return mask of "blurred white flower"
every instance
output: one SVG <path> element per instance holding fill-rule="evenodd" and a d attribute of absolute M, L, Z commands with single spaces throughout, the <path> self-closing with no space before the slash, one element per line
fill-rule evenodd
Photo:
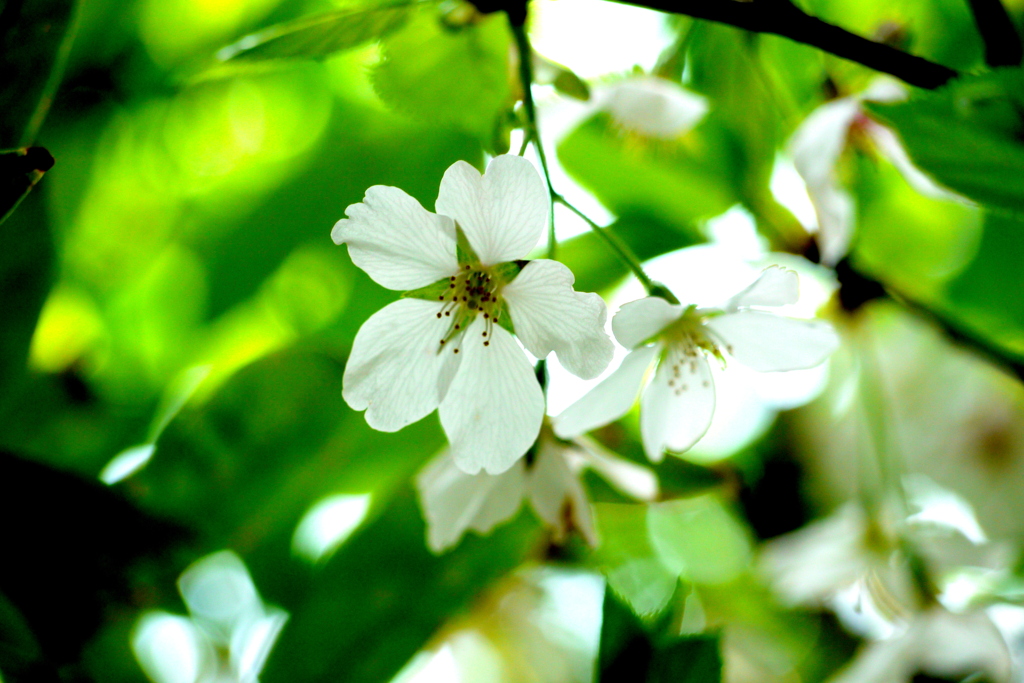
<path fill-rule="evenodd" d="M 906 99 L 906 88 L 892 80 L 880 79 L 862 93 L 833 100 L 820 106 L 805 119 L 789 141 L 789 151 L 798 172 L 804 180 L 818 219 L 818 239 L 822 263 L 833 266 L 845 255 L 850 245 L 854 222 L 854 207 L 852 198 L 837 178 L 837 166 L 851 134 L 856 131 L 866 137 L 900 172 L 912 187 L 928 197 L 961 200 L 957 195 L 939 186 L 914 165 L 893 131 L 868 116 L 863 106 L 865 101 L 892 102 Z"/>
<path fill-rule="evenodd" d="M 707 356 L 712 355 L 724 363 L 726 354 L 758 372 L 786 371 L 813 367 L 824 361 L 838 346 L 838 338 L 832 326 L 825 321 L 794 319 L 759 310 L 796 303 L 798 296 L 798 275 L 793 271 L 775 265 L 766 269 L 756 281 L 735 296 L 721 309 L 706 309 L 669 303 L 664 298 L 650 297 L 624 304 L 613 320 L 613 331 L 620 344 L 631 350 L 618 369 L 555 419 L 554 430 L 561 438 L 571 438 L 618 419 L 631 408 L 640 389 L 646 384 L 641 400 L 640 425 L 645 452 L 652 461 L 661 461 L 665 450 L 680 452 L 689 449 L 709 429 L 715 406 L 715 392 Z"/>
<path fill-rule="evenodd" d="M 154 683 L 256 683 L 269 653 L 289 616 L 283 610 L 263 603 L 242 560 L 231 551 L 222 551 L 197 560 L 179 578 L 179 589 L 190 613 L 190 618 L 159 612 L 149 612 L 140 619 L 132 639 L 132 648 L 142 668 Z"/>
<path fill-rule="evenodd" d="M 922 599 L 904 548 L 913 547 L 922 561 L 919 571 L 925 571 L 929 582 L 938 586 L 968 563 L 975 568 L 992 562 L 992 547 L 984 546 L 984 537 L 970 507 L 959 496 L 919 479 L 908 482 L 909 514 L 902 518 L 892 515 L 892 506 L 883 506 L 882 519 L 869 520 L 860 508 L 850 503 L 829 517 L 765 544 L 760 563 L 771 585 L 786 604 L 831 608 L 847 628 L 870 641 L 831 681 L 835 683 L 906 683 L 918 674 L 958 678 L 983 671 L 992 681 L 1008 681 L 1012 661 L 1005 640 L 987 613 L 970 602 L 947 599 L 948 590 L 935 601 Z"/>
<path fill-rule="evenodd" d="M 708 111 L 707 99 L 687 90 L 673 81 L 653 75 L 638 75 L 628 77 L 614 83 L 605 90 L 600 108 L 607 110 L 614 120 L 624 129 L 652 138 L 670 139 L 682 135 L 698 124 Z"/>
<path fill-rule="evenodd" d="M 410 291 L 369 318 L 356 335 L 344 375 L 343 397 L 352 408 L 365 411 L 368 425 L 382 431 L 396 431 L 437 409 L 456 464 L 470 474 L 483 469 L 495 475 L 510 468 L 536 440 L 544 413 L 544 398 L 532 367 L 512 333 L 539 359 L 555 351 L 561 364 L 580 377 L 595 377 L 610 361 L 614 347 L 604 330 L 606 307 L 599 295 L 573 291 L 574 276 L 568 268 L 552 260 L 520 261 L 538 242 L 548 218 L 549 198 L 543 182 L 530 162 L 507 154 L 491 161 L 484 176 L 461 160 L 447 169 L 442 181 L 434 215 L 398 187 L 374 186 L 367 191 L 363 202 L 349 206 L 331 233 L 336 244 L 347 244 L 352 261 L 383 287 Z"/>
<path fill-rule="evenodd" d="M 468 529 L 486 535 L 498 524 L 511 518 L 518 510 L 524 498 L 528 499 L 535 512 L 552 531 L 556 541 L 563 541 L 571 529 L 577 529 L 589 544 L 596 545 L 597 539 L 590 504 L 580 480 L 581 472 L 588 467 L 597 472 L 620 491 L 639 500 L 653 500 L 658 494 L 658 478 L 649 470 L 614 455 L 592 440 L 584 438 L 565 443 L 556 439 L 545 429 L 541 434 L 532 463 L 520 458 L 509 470 L 497 475 L 482 473 L 469 475 L 456 466 L 449 451 L 441 453 L 417 475 L 416 484 L 427 527 L 428 546 L 436 553 L 456 545 Z"/>

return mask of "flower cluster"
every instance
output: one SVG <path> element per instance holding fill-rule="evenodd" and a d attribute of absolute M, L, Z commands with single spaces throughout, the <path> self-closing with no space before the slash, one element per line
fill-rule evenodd
<path fill-rule="evenodd" d="M 624 305 L 611 323 L 616 339 L 631 352 L 617 370 L 545 428 L 545 392 L 524 349 L 539 360 L 554 352 L 563 368 L 584 379 L 596 378 L 611 361 L 614 346 L 604 328 L 608 311 L 599 295 L 574 291 L 574 275 L 563 264 L 547 259 L 524 260 L 544 232 L 550 208 L 548 191 L 531 163 L 514 155 L 493 158 L 483 175 L 463 161 L 445 172 L 433 214 L 399 188 L 371 186 L 362 202 L 349 206 L 332 231 L 334 243 L 347 245 L 352 261 L 382 286 L 405 293 L 369 318 L 357 332 L 344 374 L 343 396 L 352 409 L 363 410 L 369 426 L 382 431 L 398 430 L 436 410 L 451 446 L 420 473 L 417 484 L 428 525 L 428 543 L 437 552 L 454 545 L 469 528 L 484 534 L 517 511 L 525 497 L 560 541 L 572 527 L 594 544 L 598 538 L 578 473 L 591 467 L 627 495 L 646 501 L 657 496 L 658 482 L 650 471 L 612 455 L 582 434 L 625 415 L 641 389 L 641 434 L 647 456 L 657 463 L 666 451 L 685 451 L 707 431 L 716 404 L 709 356 L 724 364 L 728 356 L 758 371 L 780 371 L 811 367 L 822 362 L 837 347 L 837 335 L 827 323 L 783 317 L 764 310 L 797 302 L 797 273 L 773 266 L 720 309 L 697 308 L 652 296 Z"/>

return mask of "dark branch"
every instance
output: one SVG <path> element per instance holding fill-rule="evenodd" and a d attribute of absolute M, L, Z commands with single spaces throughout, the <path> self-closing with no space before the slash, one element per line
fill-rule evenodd
<path fill-rule="evenodd" d="M 893 47 L 866 39 L 806 14 L 787 0 L 752 0 L 745 2 L 734 0 L 618 0 L 626 3 L 670 13 L 680 14 L 726 24 L 754 32 L 776 34 L 894 76 L 913 86 L 930 89 L 938 88 L 959 75 L 956 71 L 922 58 L 905 53 Z"/>
<path fill-rule="evenodd" d="M 1019 35 L 1001 0 L 968 0 L 976 25 L 985 45 L 985 61 L 990 67 L 1011 66 L 1019 66 L 1024 58 L 1024 49 Z"/>

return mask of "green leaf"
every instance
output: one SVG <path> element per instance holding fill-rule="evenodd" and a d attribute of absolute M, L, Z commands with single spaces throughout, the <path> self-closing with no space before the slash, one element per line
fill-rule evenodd
<path fill-rule="evenodd" d="M 599 683 L 609 683 L 628 680 L 649 683 L 718 683 L 723 675 L 718 636 L 677 637 L 671 634 L 670 619 L 648 627 L 637 620 L 609 591 L 605 593 L 599 655 Z"/>
<path fill-rule="evenodd" d="M 981 242 L 974 260 L 954 279 L 947 284 L 942 303 L 954 317 L 1020 359 L 1024 359 L 1024 288 L 1020 287 L 1021 265 L 1024 261 L 1024 219 L 1002 214 L 989 213 L 985 217 Z"/>
<path fill-rule="evenodd" d="M 304 603 L 292 610 L 291 618 L 260 679 L 268 683 L 333 680 L 341 671 L 345 680 L 353 683 L 389 681 L 449 618 L 466 609 L 482 588 L 522 563 L 536 542 L 539 529 L 529 513 L 523 513 L 511 524 L 503 525 L 485 539 L 471 534 L 455 550 L 440 556 L 432 555 L 425 546 L 425 528 L 412 490 L 405 489 L 379 518 L 356 533 L 316 577 Z"/>
<path fill-rule="evenodd" d="M 895 104 L 868 103 L 869 110 L 896 129 L 910 156 L 919 167 L 944 185 L 990 207 L 1024 213 L 1024 76 L 1020 69 L 1004 69 L 982 75 L 961 77 L 940 90 L 921 94 L 909 101 Z"/>
<path fill-rule="evenodd" d="M 60 81 L 69 49 L 77 3 L 72 0 L 12 0 L 4 5 L 0 19 L 3 23 L 0 41 L 0 73 L 4 74 L 0 88 L 0 149 L 22 147 L 32 143 L 47 112 L 54 92 Z"/>
<path fill-rule="evenodd" d="M 490 140 L 499 116 L 510 103 L 509 72 L 510 37 L 504 13 L 488 15 L 477 22 L 458 27 L 446 26 L 433 6 L 420 9 L 403 30 L 386 37 L 382 43 L 382 60 L 373 73 L 374 87 L 381 98 L 397 110 L 432 124 L 458 127 L 484 140 Z"/>
<path fill-rule="evenodd" d="M 0 242 L 6 246 L 0 251 L 0 328 L 3 332 L 0 336 L 0 415 L 6 414 L 7 408 L 18 405 L 20 393 L 17 389 L 25 379 L 30 345 L 37 321 L 51 283 L 55 255 L 44 193 L 33 192 L 20 204 L 20 208 L 0 224 Z M 9 178 L 7 187 L 16 189 L 18 180 Z M 27 183 L 35 172 L 22 177 L 20 182 Z"/>
<path fill-rule="evenodd" d="M 18 559 L 0 563 L 0 589 L 24 618 L 24 624 L 31 629 L 45 660 L 57 666 L 77 662 L 83 647 L 109 615 L 111 603 L 130 604 L 139 588 L 140 562 L 147 558 L 153 562 L 144 573 L 171 580 L 177 569 L 172 555 L 186 536 L 178 527 L 148 517 L 111 489 L 0 450 L 0 515 L 6 520 L 18 520 L 5 525 L 3 540 L 5 557 Z"/>
<path fill-rule="evenodd" d="M 679 573 L 666 566 L 648 539 L 647 528 L 647 505 L 633 504 L 596 503 L 595 515 L 602 544 L 594 553 L 594 559 L 606 577 L 610 588 L 637 614 L 646 619 L 655 616 L 664 610 L 677 588 Z"/>
<path fill-rule="evenodd" d="M 718 584 L 728 582 L 742 573 L 749 566 L 751 555 L 750 541 L 743 525 L 715 494 L 703 494 L 662 503 L 651 504 L 648 509 L 647 521 L 651 542 L 665 566 L 699 584 Z"/>
<path fill-rule="evenodd" d="M 691 241 L 700 236 L 693 222 L 722 213 L 738 200 L 728 178 L 728 163 L 719 150 L 709 148 L 699 129 L 690 134 L 688 144 L 637 139 L 621 131 L 607 115 L 599 114 L 584 122 L 560 142 L 557 148 L 559 159 L 566 170 L 575 180 L 592 192 L 612 211 L 620 215 L 642 212 L 691 236 Z"/>
<path fill-rule="evenodd" d="M 381 39 L 403 25 L 411 13 L 412 2 L 404 2 L 373 7 L 351 8 L 313 15 L 276 25 L 245 37 L 220 51 L 217 56 L 223 61 L 257 61 L 273 59 L 310 58 L 320 59 L 337 52 L 354 48 L 373 40 Z"/>

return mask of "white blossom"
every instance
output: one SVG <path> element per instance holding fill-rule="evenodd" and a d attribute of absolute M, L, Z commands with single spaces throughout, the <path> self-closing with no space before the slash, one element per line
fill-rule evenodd
<path fill-rule="evenodd" d="M 932 198 L 962 200 L 957 195 L 939 186 L 914 165 L 893 131 L 867 116 L 864 106 L 865 101 L 892 102 L 905 99 L 907 90 L 894 81 L 880 79 L 862 93 L 833 100 L 818 107 L 804 120 L 789 142 L 789 151 L 797 171 L 804 180 L 818 219 L 818 239 L 822 263 L 833 265 L 846 255 L 852 238 L 855 215 L 853 199 L 839 181 L 837 169 L 841 155 L 847 147 L 850 134 L 856 131 L 872 142 L 878 151 L 887 158 L 917 191 Z"/>
<path fill-rule="evenodd" d="M 544 398 L 531 365 L 516 339 L 539 359 L 554 351 L 562 365 L 582 378 L 598 375 L 611 359 L 613 347 L 603 328 L 607 309 L 599 295 L 573 291 L 574 276 L 566 266 L 551 260 L 522 261 L 542 235 L 548 218 L 549 196 L 534 166 L 518 156 L 506 155 L 494 158 L 483 175 L 463 161 L 450 166 L 442 180 L 434 214 L 397 187 L 371 186 L 361 203 L 351 205 L 331 233 L 336 244 L 347 244 L 352 261 L 385 288 L 410 291 L 369 318 L 356 335 L 344 374 L 343 397 L 353 409 L 364 410 L 368 425 L 382 431 L 396 431 L 438 409 L 455 463 L 467 473 L 505 471 L 523 455 L 536 439 L 544 413 Z"/>
<path fill-rule="evenodd" d="M 839 344 L 833 327 L 824 321 L 787 318 L 760 309 L 792 304 L 798 300 L 798 277 L 794 271 L 775 266 L 766 269 L 756 281 L 732 298 L 723 309 L 707 309 L 670 303 L 663 298 L 649 297 L 625 304 L 613 319 L 613 331 L 620 344 L 632 350 L 614 372 L 556 418 L 553 426 L 557 435 L 568 439 L 615 420 L 629 411 L 641 389 L 640 428 L 646 454 L 655 463 L 661 460 L 665 451 L 683 452 L 695 444 L 709 428 L 715 407 L 715 390 L 707 356 L 714 356 L 724 363 L 726 355 L 759 372 L 785 371 L 809 368 L 822 363 Z"/>
<path fill-rule="evenodd" d="M 678 84 L 665 78 L 648 75 L 638 75 L 625 78 L 613 84 L 605 91 L 601 108 L 607 110 L 614 120 L 625 129 L 651 138 L 670 139 L 682 135 L 698 124 L 708 111 L 708 104 L 705 98 L 687 90 Z"/>
<path fill-rule="evenodd" d="M 614 455 L 592 440 L 583 438 L 568 442 L 556 440 L 546 428 L 541 434 L 532 462 L 521 459 L 505 472 L 495 475 L 482 472 L 471 476 L 458 468 L 449 452 L 442 452 L 417 475 L 416 485 L 427 526 L 428 546 L 436 553 L 456 545 L 468 529 L 486 535 L 497 525 L 513 517 L 526 498 L 538 517 L 551 529 L 555 541 L 562 542 L 571 529 L 576 529 L 590 545 L 596 545 L 598 541 L 589 501 L 580 480 L 582 471 L 590 467 L 624 494 L 640 500 L 653 500 L 658 494 L 657 478 L 649 470 Z"/>

